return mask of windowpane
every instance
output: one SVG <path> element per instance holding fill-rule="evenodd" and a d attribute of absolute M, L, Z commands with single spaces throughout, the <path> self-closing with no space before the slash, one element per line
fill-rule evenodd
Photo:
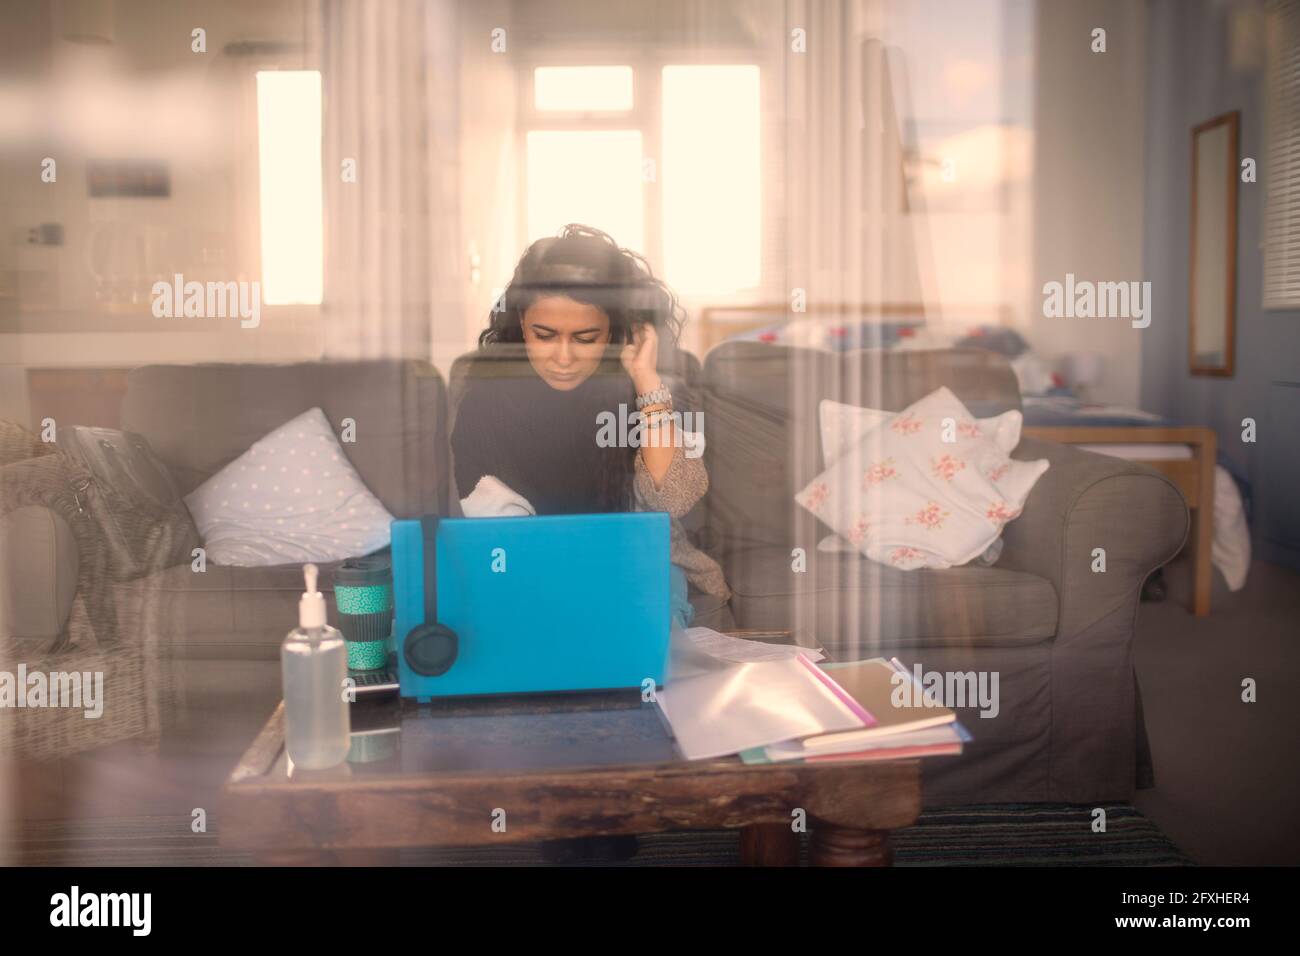
<path fill-rule="evenodd" d="M 262 301 L 268 305 L 321 302 L 323 283 L 323 230 L 321 160 L 322 77 L 318 71 L 260 71 L 257 76 L 262 277 Z"/>
<path fill-rule="evenodd" d="M 527 136 L 528 241 L 554 234 L 567 223 L 580 223 L 600 228 L 624 246 L 641 251 L 644 247 L 642 184 L 642 135 L 634 130 L 609 131 L 531 131 Z"/>
<path fill-rule="evenodd" d="M 580 67 L 541 67 L 534 70 L 534 104 L 537 111 L 624 111 L 633 109 L 633 72 L 630 66 L 584 66 Z"/>
<path fill-rule="evenodd" d="M 731 293 L 759 286 L 761 263 L 760 212 L 760 123 L 759 68 L 753 65 L 670 66 L 663 69 L 663 155 L 661 172 L 666 280 L 684 294 Z"/>

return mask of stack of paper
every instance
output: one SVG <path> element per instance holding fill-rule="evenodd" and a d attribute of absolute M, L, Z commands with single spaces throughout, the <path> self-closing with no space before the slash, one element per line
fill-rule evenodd
<path fill-rule="evenodd" d="M 675 634 L 667 685 L 655 695 L 658 706 L 683 755 L 690 760 L 740 754 L 746 763 L 886 759 L 960 752 L 962 743 L 970 739 L 951 711 L 929 700 L 901 664 L 880 659 L 846 664 L 815 664 L 821 655 L 811 649 L 741 640 L 700 627 Z"/>
<path fill-rule="evenodd" d="M 723 756 L 789 739 L 863 728 L 867 724 L 855 703 L 832 693 L 816 675 L 817 666 L 803 656 L 759 663 L 733 664 L 670 683 L 656 694 L 656 700 L 685 758 L 695 759 Z"/>

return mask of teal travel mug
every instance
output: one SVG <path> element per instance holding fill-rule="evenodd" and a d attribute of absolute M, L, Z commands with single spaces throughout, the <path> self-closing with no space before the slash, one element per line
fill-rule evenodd
<path fill-rule="evenodd" d="M 393 598 L 391 556 L 385 552 L 346 560 L 335 574 L 334 592 L 340 628 L 346 640 L 349 669 L 364 670 L 386 667 L 388 644 L 393 624 Z"/>

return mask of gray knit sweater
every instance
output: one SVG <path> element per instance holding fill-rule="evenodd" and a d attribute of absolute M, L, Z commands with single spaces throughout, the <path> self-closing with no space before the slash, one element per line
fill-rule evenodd
<path fill-rule="evenodd" d="M 683 447 L 677 446 L 660 488 L 656 487 L 640 453 L 636 455 L 634 489 L 639 510 L 668 512 L 671 519 L 671 561 L 685 571 L 688 580 L 701 590 L 725 600 L 729 599 L 731 594 L 719 564 L 691 543 L 679 521 L 704 495 L 708 487 L 708 475 L 701 458 L 686 458 Z"/>

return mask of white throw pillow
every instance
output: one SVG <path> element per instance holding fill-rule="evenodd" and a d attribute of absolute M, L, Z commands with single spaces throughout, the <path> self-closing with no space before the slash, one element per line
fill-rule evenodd
<path fill-rule="evenodd" d="M 824 466 L 829 464 L 879 425 L 896 417 L 896 413 L 837 402 L 827 399 L 819 404 L 819 420 Z M 1023 417 L 1019 411 L 1011 410 L 996 416 L 974 419 L 976 426 L 982 433 L 990 435 L 1007 454 L 1011 453 L 1019 443 Z"/>
<path fill-rule="evenodd" d="M 871 408 L 861 407 L 825 399 L 818 406 L 824 468 L 881 424 L 892 420 L 897 413 Z M 1023 419 L 1019 411 L 1012 410 L 996 416 L 974 419 L 979 431 L 992 436 L 997 444 L 1009 455 L 1019 443 Z M 857 552 L 859 548 L 837 535 L 827 535 L 818 544 L 818 550 L 827 553 Z M 995 562 L 982 554 L 981 562 L 990 565 Z"/>
<path fill-rule="evenodd" d="M 373 552 L 389 544 L 392 517 L 362 481 L 344 453 L 323 411 L 318 407 L 305 412 L 268 434 L 184 499 L 201 535 L 208 559 L 216 564 L 251 567 L 310 562 L 330 562 Z"/>
<path fill-rule="evenodd" d="M 898 414 L 885 418 L 832 462 L 794 498 L 868 558 L 903 569 L 944 568 L 967 563 L 985 552 L 1000 534 L 1004 524 L 1018 516 L 1031 488 L 1050 465 L 1046 459 L 1026 463 L 1010 459 L 1003 427 L 984 428 L 949 389 L 942 387 Z M 1018 443 L 1019 413 L 1007 413 L 992 421 L 1013 424 Z"/>

